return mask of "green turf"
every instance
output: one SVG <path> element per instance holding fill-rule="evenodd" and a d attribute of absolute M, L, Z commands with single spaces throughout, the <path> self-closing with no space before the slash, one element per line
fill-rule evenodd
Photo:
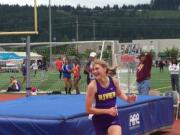
<path fill-rule="evenodd" d="M 46 91 L 50 91 L 55 90 L 55 91 L 59 90 L 63 90 L 63 80 L 58 78 L 58 72 L 54 70 L 52 71 L 47 71 L 45 74 L 45 78 L 43 81 L 41 78 L 41 74 L 39 71 L 38 73 L 34 78 L 33 73 L 32 71 L 31 74 L 31 82 L 32 86 L 36 87 L 41 90 Z M 170 86 L 170 75 L 167 68 L 164 69 L 164 72 L 160 72 L 159 69 L 160 68 L 152 68 L 151 89 L 157 89 L 161 92 L 163 92 L 172 89 L 170 88 L 165 88 Z M 0 73 L 0 89 L 7 89 L 9 81 L 9 77 L 13 75 L 14 76 L 20 81 L 22 80 L 22 76 L 21 73 Z M 86 77 L 82 72 L 81 76 L 80 85 L 80 89 L 81 91 L 85 91 L 86 87 Z M 121 81 L 122 83 L 126 83 L 127 81 L 127 74 L 124 74 Z M 134 76 L 132 77 L 131 75 L 131 82 L 135 82 L 135 78 Z M 23 90 L 25 90 L 25 84 L 23 84 Z M 135 86 L 135 83 L 134 84 Z"/>
<path fill-rule="evenodd" d="M 166 69 L 165 67 L 164 72 L 160 72 L 159 68 L 153 68 L 152 71 L 152 76 L 151 83 L 152 89 L 159 89 L 159 91 L 163 92 L 169 90 L 171 90 L 171 87 L 170 74 L 167 67 Z M 170 88 L 165 88 L 165 87 L 169 87 Z"/>
<path fill-rule="evenodd" d="M 64 86 L 63 85 L 63 79 L 60 80 L 58 76 L 59 76 L 59 73 L 57 71 L 53 70 L 45 72 L 44 71 L 45 76 L 43 79 L 42 74 L 39 70 L 36 75 L 35 77 L 33 72 L 31 72 L 31 86 L 36 87 L 41 90 L 46 91 L 50 91 L 54 90 L 55 91 L 59 90 L 63 90 Z M 7 89 L 9 82 L 9 80 L 10 76 L 14 76 L 16 77 L 18 81 L 22 82 L 22 80 L 23 78 L 21 73 L 1 73 L 0 76 L 0 89 L 2 90 Z M 82 77 L 80 81 L 80 89 L 81 91 L 85 91 L 86 83 L 86 76 L 82 74 Z M 25 86 L 26 84 L 25 82 L 22 86 L 22 90 L 25 90 Z"/>

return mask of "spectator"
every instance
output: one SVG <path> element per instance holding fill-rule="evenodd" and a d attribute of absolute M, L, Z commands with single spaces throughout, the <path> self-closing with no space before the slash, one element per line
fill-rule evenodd
<path fill-rule="evenodd" d="M 38 66 L 39 64 L 39 68 L 41 72 L 40 71 L 41 75 L 40 73 L 41 78 L 41 81 L 43 81 L 47 79 L 46 75 L 47 67 L 46 58 L 42 58 L 44 59 L 41 61 L 40 60 Z"/>
<path fill-rule="evenodd" d="M 47 67 L 47 59 L 44 57 L 42 61 L 42 70 L 48 71 L 46 70 L 48 70 Z"/>
<path fill-rule="evenodd" d="M 92 75 L 92 70 L 93 68 L 92 67 L 93 63 L 96 58 L 96 54 L 97 55 L 95 52 L 91 52 L 89 57 L 89 61 L 86 65 L 84 71 L 84 72 L 87 76 L 87 84 L 89 84 L 91 80 L 94 80 L 95 78 L 93 74 Z"/>
<path fill-rule="evenodd" d="M 26 60 L 24 58 L 23 63 L 21 69 L 23 77 L 23 79 L 21 83 L 23 85 L 26 80 L 27 71 L 26 70 Z"/>
<path fill-rule="evenodd" d="M 137 67 L 136 78 L 138 90 L 139 94 L 143 95 L 147 95 L 149 94 L 150 86 L 151 71 L 152 63 L 152 57 L 150 53 L 145 53 L 147 54 L 142 53 L 139 57 L 140 62 L 139 63 Z"/>
<path fill-rule="evenodd" d="M 161 72 L 165 71 L 164 70 L 164 64 L 162 60 L 159 62 L 160 73 Z"/>
<path fill-rule="evenodd" d="M 158 68 L 158 60 L 156 60 L 155 63 L 156 68 Z"/>
<path fill-rule="evenodd" d="M 172 60 L 169 66 L 169 70 L 171 75 L 171 83 L 173 91 L 175 91 L 176 90 L 179 94 L 179 64 L 178 64 L 176 59 L 172 59 Z"/>
<path fill-rule="evenodd" d="M 71 76 L 72 70 L 72 66 L 70 65 L 70 61 L 67 59 L 65 59 L 65 63 L 64 63 L 62 68 L 63 74 L 64 85 L 65 93 L 67 94 L 71 94 L 72 83 Z"/>
<path fill-rule="evenodd" d="M 73 67 L 73 72 L 74 82 L 74 86 L 76 90 L 76 94 L 80 94 L 79 87 L 79 80 L 81 79 L 80 72 L 80 65 L 78 61 L 76 60 Z"/>
<path fill-rule="evenodd" d="M 10 79 L 10 86 L 8 88 L 7 92 L 11 92 L 20 91 L 21 88 L 19 83 L 14 76 L 11 76 Z"/>
<path fill-rule="evenodd" d="M 34 77 L 35 77 L 37 73 L 38 67 L 37 61 L 35 60 L 32 64 L 31 66 L 33 71 L 34 71 Z"/>
<path fill-rule="evenodd" d="M 62 68 L 63 62 L 60 57 L 55 61 L 56 67 L 56 69 L 59 73 L 59 79 L 61 79 L 62 75 Z"/>

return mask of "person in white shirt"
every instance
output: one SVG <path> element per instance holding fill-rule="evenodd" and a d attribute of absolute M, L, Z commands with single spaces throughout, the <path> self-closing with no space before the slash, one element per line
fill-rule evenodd
<path fill-rule="evenodd" d="M 33 62 L 31 66 L 34 72 L 34 77 L 35 77 L 37 73 L 38 67 L 37 61 L 35 59 L 34 64 Z"/>
<path fill-rule="evenodd" d="M 84 72 L 87 76 L 87 86 L 93 79 L 94 81 L 95 77 L 92 72 L 93 70 L 93 63 L 96 59 L 97 54 L 95 53 L 97 52 L 91 52 L 89 56 L 89 62 L 87 63 L 85 67 Z"/>
<path fill-rule="evenodd" d="M 179 94 L 179 64 L 178 64 L 176 59 L 172 59 L 172 60 L 169 66 L 169 70 L 171 75 L 171 83 L 173 91 L 175 91 L 176 90 Z"/>

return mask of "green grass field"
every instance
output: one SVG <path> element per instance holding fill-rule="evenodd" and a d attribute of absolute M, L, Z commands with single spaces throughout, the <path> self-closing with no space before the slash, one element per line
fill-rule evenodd
<path fill-rule="evenodd" d="M 164 69 L 164 72 L 160 72 L 159 69 L 160 68 L 153 68 L 151 74 L 152 72 L 151 76 L 152 74 L 151 83 L 152 89 L 156 89 L 160 91 L 160 92 L 164 92 L 172 89 L 171 88 L 170 74 L 167 68 Z"/>
<path fill-rule="evenodd" d="M 63 92 L 63 80 L 60 80 L 58 77 L 58 72 L 54 70 L 52 71 L 47 71 L 45 74 L 44 80 L 41 79 L 41 72 L 37 72 L 39 73 L 34 77 L 33 72 L 31 72 L 31 83 L 33 87 L 37 87 L 39 89 L 43 91 L 55 91 L 62 90 Z M 168 90 L 171 90 L 170 83 L 170 76 L 167 68 L 164 69 L 164 72 L 160 72 L 159 69 L 160 68 L 152 68 L 151 89 L 155 89 L 161 92 L 164 92 Z M 15 76 L 16 77 L 18 81 L 22 81 L 22 77 L 21 73 L 0 73 L 0 89 L 3 90 L 7 89 L 9 81 L 9 77 L 11 76 Z M 85 91 L 86 85 L 86 77 L 82 72 L 81 76 L 80 85 L 80 89 L 81 91 Z M 122 79 L 124 79 L 124 83 L 126 83 L 127 77 L 127 75 L 123 75 Z M 25 84 L 24 82 L 22 89 L 25 90 Z M 133 77 L 133 82 L 135 82 L 135 77 Z M 122 80 L 121 82 L 123 82 Z"/>

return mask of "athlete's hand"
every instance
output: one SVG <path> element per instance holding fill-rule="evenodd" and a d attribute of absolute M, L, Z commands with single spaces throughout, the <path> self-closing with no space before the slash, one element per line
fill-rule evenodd
<path fill-rule="evenodd" d="M 108 114 L 112 116 L 117 116 L 118 115 L 118 111 L 117 107 L 110 107 L 112 108 L 108 109 Z"/>
<path fill-rule="evenodd" d="M 133 94 L 134 95 L 128 95 L 128 97 L 127 102 L 130 103 L 134 103 L 136 101 L 137 97 L 137 96 Z"/>

